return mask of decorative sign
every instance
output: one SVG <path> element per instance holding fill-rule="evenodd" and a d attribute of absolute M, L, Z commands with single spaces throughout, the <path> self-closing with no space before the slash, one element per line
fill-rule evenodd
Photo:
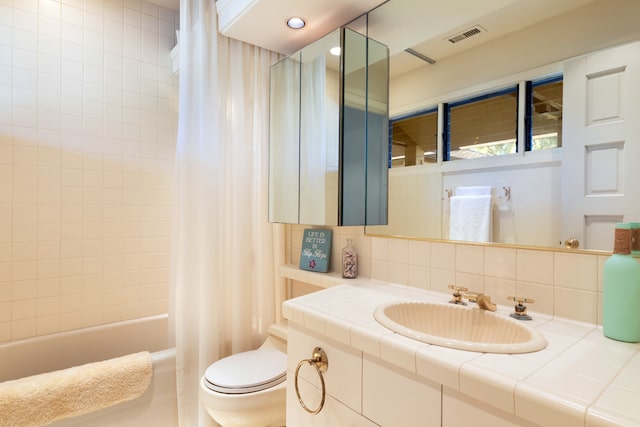
<path fill-rule="evenodd" d="M 304 229 L 299 269 L 321 272 L 327 272 L 329 267 L 332 237 L 332 230 L 320 229 Z"/>

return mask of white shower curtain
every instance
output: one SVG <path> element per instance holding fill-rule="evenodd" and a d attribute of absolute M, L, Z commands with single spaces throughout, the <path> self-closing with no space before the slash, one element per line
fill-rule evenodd
<path fill-rule="evenodd" d="M 274 251 L 274 230 L 281 231 L 267 222 L 267 193 L 269 66 L 279 59 L 275 53 L 218 35 L 214 0 L 182 0 L 180 7 L 180 86 L 178 140 L 177 146 L 174 232 L 172 238 L 172 301 L 171 316 L 177 351 L 177 382 L 180 426 L 189 427 L 214 425 L 198 402 L 198 386 L 200 377 L 208 365 L 224 356 L 257 347 L 265 337 L 267 327 L 275 320 L 275 258 L 281 256 L 279 249 Z"/>

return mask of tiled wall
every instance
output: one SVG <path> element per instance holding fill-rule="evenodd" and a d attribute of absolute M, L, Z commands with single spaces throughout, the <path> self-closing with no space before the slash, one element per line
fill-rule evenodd
<path fill-rule="evenodd" d="M 177 121 L 177 78 L 172 74 L 169 52 L 174 45 L 178 13 L 140 0 L 0 0 L 0 342 L 167 312 L 169 238 L 173 180 L 173 162 Z"/>
<path fill-rule="evenodd" d="M 340 270 L 340 250 L 345 246 L 347 237 L 354 238 L 353 244 L 358 252 L 359 276 L 436 291 L 449 293 L 448 284 L 456 284 L 491 296 L 493 301 L 502 305 L 512 305 L 507 296 L 517 296 L 533 298 L 536 302 L 530 305 L 530 310 L 593 324 L 601 324 L 602 286 L 602 267 L 608 255 L 604 253 L 521 248 L 491 245 L 455 243 L 444 241 L 428 241 L 366 236 L 361 227 L 342 227 L 334 229 L 330 271 L 337 274 Z M 304 226 L 288 226 L 288 259 L 291 264 L 298 264 Z"/>

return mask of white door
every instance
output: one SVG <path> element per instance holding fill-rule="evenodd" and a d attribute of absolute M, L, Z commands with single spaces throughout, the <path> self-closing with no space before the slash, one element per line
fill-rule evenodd
<path fill-rule="evenodd" d="M 581 249 L 613 250 L 613 230 L 617 222 L 640 221 L 640 43 L 634 43 L 587 55 L 568 62 L 565 67 L 564 80 L 563 111 L 562 236 L 563 242 L 571 238 L 578 239 Z"/>

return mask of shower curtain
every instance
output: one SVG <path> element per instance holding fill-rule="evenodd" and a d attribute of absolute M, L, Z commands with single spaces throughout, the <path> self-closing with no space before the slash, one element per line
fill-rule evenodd
<path fill-rule="evenodd" d="M 267 195 L 269 66 L 278 60 L 277 54 L 217 34 L 215 0 L 182 0 L 180 7 L 180 75 L 179 118 L 176 163 L 175 214 L 172 241 L 172 305 L 170 314 L 177 352 L 177 383 L 180 426 L 189 427 L 215 425 L 198 402 L 199 379 L 208 365 L 227 355 L 256 348 L 266 336 L 267 328 L 275 319 L 275 260 L 283 251 L 274 247 L 280 240 L 276 234 L 282 231 L 267 222 Z"/>

